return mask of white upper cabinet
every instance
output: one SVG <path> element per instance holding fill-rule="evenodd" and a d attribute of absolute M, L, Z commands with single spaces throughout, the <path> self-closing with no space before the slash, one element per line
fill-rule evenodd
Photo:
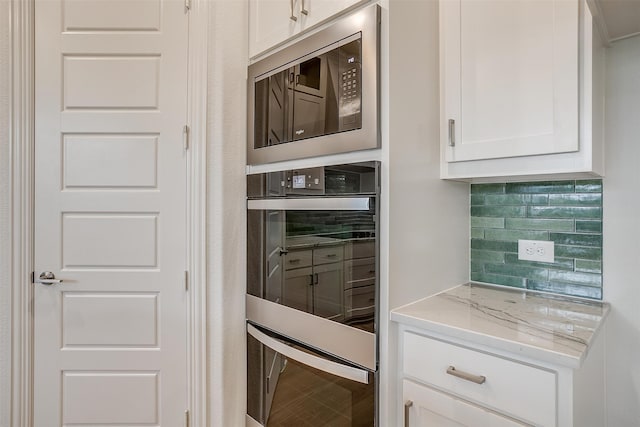
<path fill-rule="evenodd" d="M 365 3 L 369 0 L 249 0 L 249 55 L 252 59 L 267 50 L 284 42 L 301 32 L 310 28 L 324 21 L 358 3 Z"/>
<path fill-rule="evenodd" d="M 576 172 L 599 173 L 593 162 L 591 134 L 593 121 L 593 68 L 604 66 L 600 57 L 594 62 L 593 49 L 602 45 L 593 34 L 594 28 L 587 6 L 578 0 L 441 0 L 440 7 L 441 116 L 442 178 L 467 179 L 490 177 L 572 173 Z M 550 162 L 549 156 L 561 156 Z"/>

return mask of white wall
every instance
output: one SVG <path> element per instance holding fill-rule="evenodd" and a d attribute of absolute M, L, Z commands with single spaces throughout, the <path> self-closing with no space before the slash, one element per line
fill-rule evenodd
<path fill-rule="evenodd" d="M 606 352 L 606 401 L 608 425 L 612 427 L 640 426 L 640 283 L 639 279 L 640 257 L 640 36 L 613 43 L 607 52 L 606 123 L 606 177 L 603 184 L 603 219 L 603 280 L 604 300 L 611 303 L 612 310 L 607 323 Z"/>
<path fill-rule="evenodd" d="M 469 277 L 469 184 L 439 180 L 439 122 L 438 9 L 436 1 L 391 0 L 389 4 L 389 99 L 389 130 L 387 176 L 389 180 L 388 293 L 387 308 L 391 309 L 467 281 Z M 397 387 L 397 328 L 391 323 L 385 343 L 388 358 L 382 358 L 385 385 L 390 405 L 400 405 L 400 391 Z M 400 414 L 391 411 L 383 421 L 382 426 L 400 425 Z M 389 315 L 382 301 L 382 322 Z"/>
<path fill-rule="evenodd" d="M 10 224 L 8 220 L 10 209 L 9 201 L 10 197 L 9 179 L 10 165 L 9 134 L 9 107 L 10 73 L 9 30 L 10 2 L 0 0 L 0 427 L 9 427 L 10 407 L 11 362 L 10 357 L 11 347 L 10 343 L 11 315 L 11 285 L 9 271 L 10 237 Z"/>
<path fill-rule="evenodd" d="M 208 261 L 209 311 L 210 427 L 243 426 L 246 409 L 245 351 L 246 343 L 244 336 L 246 254 L 245 250 L 246 232 L 245 205 L 246 83 L 248 48 L 248 35 L 247 2 L 242 0 L 214 0 L 211 9 L 209 46 L 208 135 Z"/>

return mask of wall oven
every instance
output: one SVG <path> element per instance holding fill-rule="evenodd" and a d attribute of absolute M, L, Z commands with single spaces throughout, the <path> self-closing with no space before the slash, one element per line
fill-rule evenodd
<path fill-rule="evenodd" d="M 379 27 L 380 17 L 379 6 L 374 5 L 341 20 L 327 28 L 306 38 L 251 65 L 248 71 L 248 139 L 247 156 L 248 164 L 258 164 L 366 149 L 379 147 L 380 138 L 378 130 L 379 100 L 378 75 Z"/>
<path fill-rule="evenodd" d="M 372 426 L 376 417 L 375 396 L 377 373 L 377 335 L 379 250 L 378 233 L 379 162 L 370 162 L 283 171 L 248 176 L 248 255 L 247 259 L 248 415 L 263 426 L 280 425 L 284 416 L 303 417 L 306 425 Z M 337 418 L 327 421 L 306 419 L 305 410 Z M 342 395 L 340 404 L 330 402 Z M 325 407 L 341 410 L 325 411 Z M 308 394 L 294 390 L 308 390 Z"/>

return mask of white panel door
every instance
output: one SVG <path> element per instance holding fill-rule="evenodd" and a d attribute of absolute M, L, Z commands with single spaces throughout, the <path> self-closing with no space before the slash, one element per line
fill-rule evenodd
<path fill-rule="evenodd" d="M 34 285 L 34 427 L 74 426 L 183 426 L 187 407 L 187 297 L 184 284 L 186 253 L 186 158 L 183 147 L 183 128 L 186 121 L 186 91 L 188 18 L 182 0 L 36 0 L 36 158 L 35 279 L 48 270 L 63 283 Z"/>
<path fill-rule="evenodd" d="M 578 150 L 579 76 L 578 67 L 579 37 L 578 18 L 578 0 L 510 0 L 447 0 L 442 3 L 440 13 L 441 85 L 442 97 L 441 138 L 448 162 L 569 152 Z"/>

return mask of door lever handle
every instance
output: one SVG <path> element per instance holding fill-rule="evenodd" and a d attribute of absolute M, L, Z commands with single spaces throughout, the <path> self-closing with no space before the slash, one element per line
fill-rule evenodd
<path fill-rule="evenodd" d="M 46 285 L 58 284 L 63 282 L 63 280 L 61 279 L 56 279 L 54 273 L 53 273 L 49 271 L 45 271 L 40 274 L 38 279 L 34 282 Z"/>

